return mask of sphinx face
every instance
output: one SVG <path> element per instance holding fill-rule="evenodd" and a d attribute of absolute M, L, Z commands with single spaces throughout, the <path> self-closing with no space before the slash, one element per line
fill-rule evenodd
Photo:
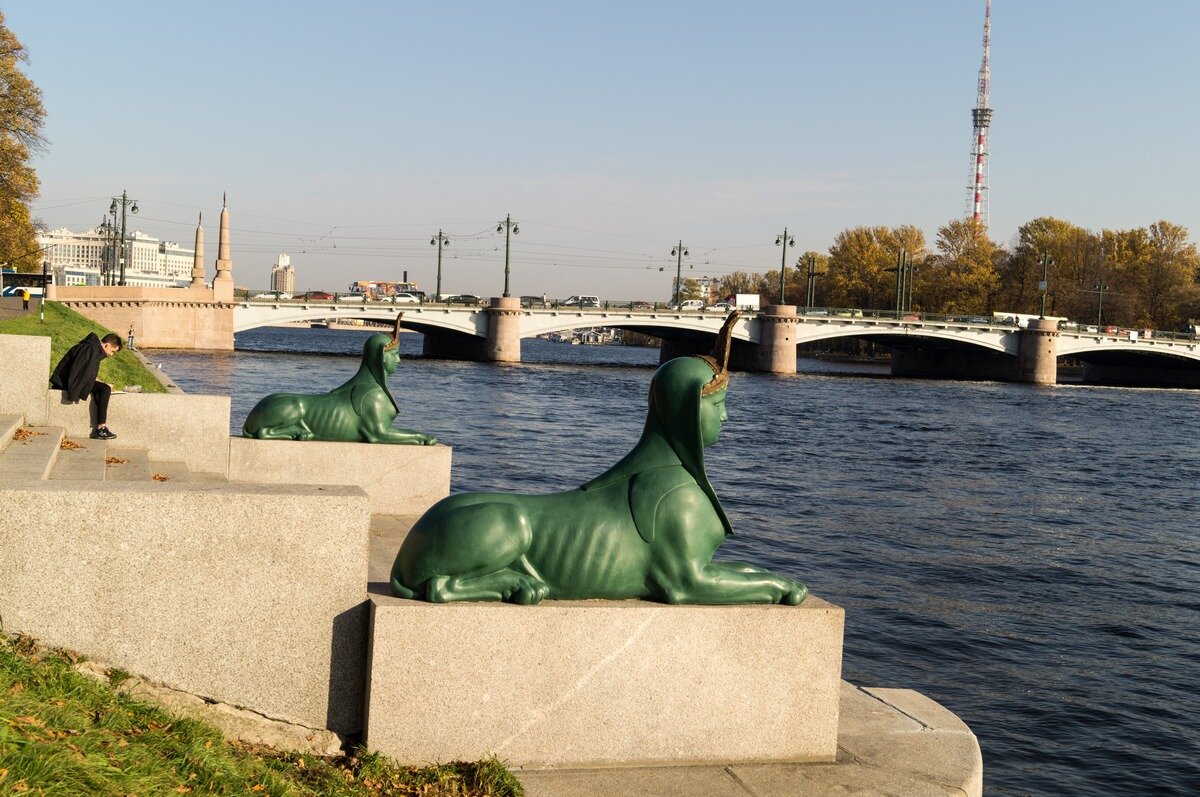
<path fill-rule="evenodd" d="M 382 366 L 385 374 L 389 375 L 394 373 L 398 367 L 399 354 L 398 347 L 391 349 L 384 349 L 382 356 Z"/>
<path fill-rule="evenodd" d="M 725 403 L 727 391 L 722 390 L 707 397 L 702 398 L 700 404 L 700 425 L 702 446 L 708 447 L 717 442 L 721 429 L 728 418 Z"/>

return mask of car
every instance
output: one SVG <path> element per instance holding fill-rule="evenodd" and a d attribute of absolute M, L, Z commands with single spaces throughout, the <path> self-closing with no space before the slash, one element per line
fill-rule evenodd
<path fill-rule="evenodd" d="M 520 299 L 521 306 L 527 308 L 541 308 L 546 306 L 549 304 L 543 296 L 527 295 L 529 296 L 521 296 Z"/>
<path fill-rule="evenodd" d="M 303 295 L 306 300 L 333 300 L 333 295 L 327 292 L 321 291 L 310 291 Z"/>
<path fill-rule="evenodd" d="M 668 309 L 684 311 L 703 311 L 705 305 L 703 301 L 699 300 L 685 300 L 674 304 L 668 305 Z"/>
<path fill-rule="evenodd" d="M 563 307 L 597 308 L 601 305 L 598 296 L 588 295 L 573 295 L 568 298 L 557 303 Z"/>
<path fill-rule="evenodd" d="M 731 303 L 727 302 L 718 302 L 713 304 L 705 306 L 702 309 L 707 312 L 716 312 L 729 313 L 735 309 Z"/>
<path fill-rule="evenodd" d="M 421 303 L 421 298 L 409 292 L 401 292 L 395 294 L 388 298 L 389 301 L 394 304 L 411 303 Z"/>
<path fill-rule="evenodd" d="M 447 304 L 455 304 L 473 306 L 479 306 L 483 303 L 481 297 L 473 294 L 455 294 L 446 297 L 443 301 Z"/>

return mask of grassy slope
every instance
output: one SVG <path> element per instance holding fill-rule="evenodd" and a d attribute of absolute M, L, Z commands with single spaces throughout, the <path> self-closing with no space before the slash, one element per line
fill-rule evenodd
<path fill-rule="evenodd" d="M 33 313 L 20 317 L 0 320 L 0 334 L 47 336 L 51 338 L 51 354 L 47 377 L 66 351 L 90 332 L 95 332 L 100 338 L 112 331 L 105 328 L 56 302 L 47 302 L 45 306 L 45 323 L 40 322 L 38 314 Z M 131 352 L 123 350 L 116 355 L 102 362 L 98 378 L 113 385 L 115 389 L 123 389 L 128 385 L 140 385 L 145 393 L 167 391 Z"/>
<path fill-rule="evenodd" d="M 70 653 L 37 651 L 28 639 L 0 637 L 0 794 L 42 794 L 54 797 L 197 794 L 228 795 L 321 795 L 325 797 L 380 797 L 395 795 L 478 795 L 482 797 L 518 797 L 523 792 L 516 778 L 495 761 L 421 768 L 401 768 L 381 756 L 366 754 L 336 759 L 244 747 L 226 742 L 217 731 L 197 721 L 179 718 L 75 672 Z M 115 670 L 109 678 L 118 684 L 121 674 Z"/>

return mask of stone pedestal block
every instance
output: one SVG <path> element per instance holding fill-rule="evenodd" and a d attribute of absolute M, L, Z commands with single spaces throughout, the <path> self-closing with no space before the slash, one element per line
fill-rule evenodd
<path fill-rule="evenodd" d="M 844 610 L 812 596 L 799 606 L 673 606 L 637 601 L 551 601 L 531 607 L 484 603 L 435 605 L 374 594 L 372 604 L 371 648 L 368 665 L 367 743 L 373 749 L 408 763 L 478 759 L 489 754 L 523 768 L 743 761 L 833 761 L 836 755 Z"/>
<path fill-rule="evenodd" d="M 520 319 L 521 310 L 519 297 L 496 297 L 490 299 L 490 305 L 487 310 L 488 326 L 485 358 L 489 361 L 498 362 L 521 362 Z"/>
<path fill-rule="evenodd" d="M 164 482 L 77 482 L 47 481 L 0 490 L 0 610 L 6 634 L 25 633 L 51 646 L 62 646 L 182 691 L 250 709 L 274 719 L 347 734 L 361 728 L 367 613 L 363 586 L 367 578 L 368 514 L 364 493 L 354 487 L 306 487 Z"/>
<path fill-rule="evenodd" d="M 406 515 L 418 515 L 449 494 L 452 449 L 444 445 L 427 446 L 253 439 L 234 437 L 229 439 L 229 481 L 280 484 L 330 485 L 338 484 L 358 486 L 368 494 L 370 513 Z"/>
<path fill-rule="evenodd" d="M 0 359 L 4 364 L 4 378 L 0 380 L 0 412 L 23 415 L 27 424 L 40 425 L 47 423 L 47 388 L 49 377 L 50 337 L 19 335 L 0 335 Z"/>

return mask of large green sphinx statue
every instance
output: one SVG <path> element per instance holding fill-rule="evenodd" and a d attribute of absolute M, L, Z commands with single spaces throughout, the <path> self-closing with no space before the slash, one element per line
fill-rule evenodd
<path fill-rule="evenodd" d="M 398 414 L 398 408 L 387 386 L 387 377 L 397 370 L 399 359 L 399 335 L 402 318 L 398 315 L 391 335 L 379 333 L 369 336 L 364 345 L 360 368 L 351 379 L 329 393 L 312 395 L 282 393 L 268 395 L 258 402 L 246 418 L 242 436 L 251 438 L 432 445 L 437 442 L 436 438 L 413 430 L 394 428 L 392 424 Z"/>
<path fill-rule="evenodd" d="M 732 530 L 705 472 L 703 449 L 715 443 L 725 420 L 730 338 L 737 313 L 732 313 L 724 325 L 713 357 L 683 357 L 664 363 L 653 376 L 644 432 L 632 451 L 602 475 L 575 490 L 547 495 L 468 493 L 451 496 L 434 505 L 416 522 L 400 549 L 391 572 L 391 588 L 397 596 L 435 602 L 493 600 L 530 604 L 546 599 L 647 599 L 676 603 L 726 604 L 745 603 L 800 603 L 807 593 L 806 586 L 749 564 L 712 562 L 713 554 Z"/>

